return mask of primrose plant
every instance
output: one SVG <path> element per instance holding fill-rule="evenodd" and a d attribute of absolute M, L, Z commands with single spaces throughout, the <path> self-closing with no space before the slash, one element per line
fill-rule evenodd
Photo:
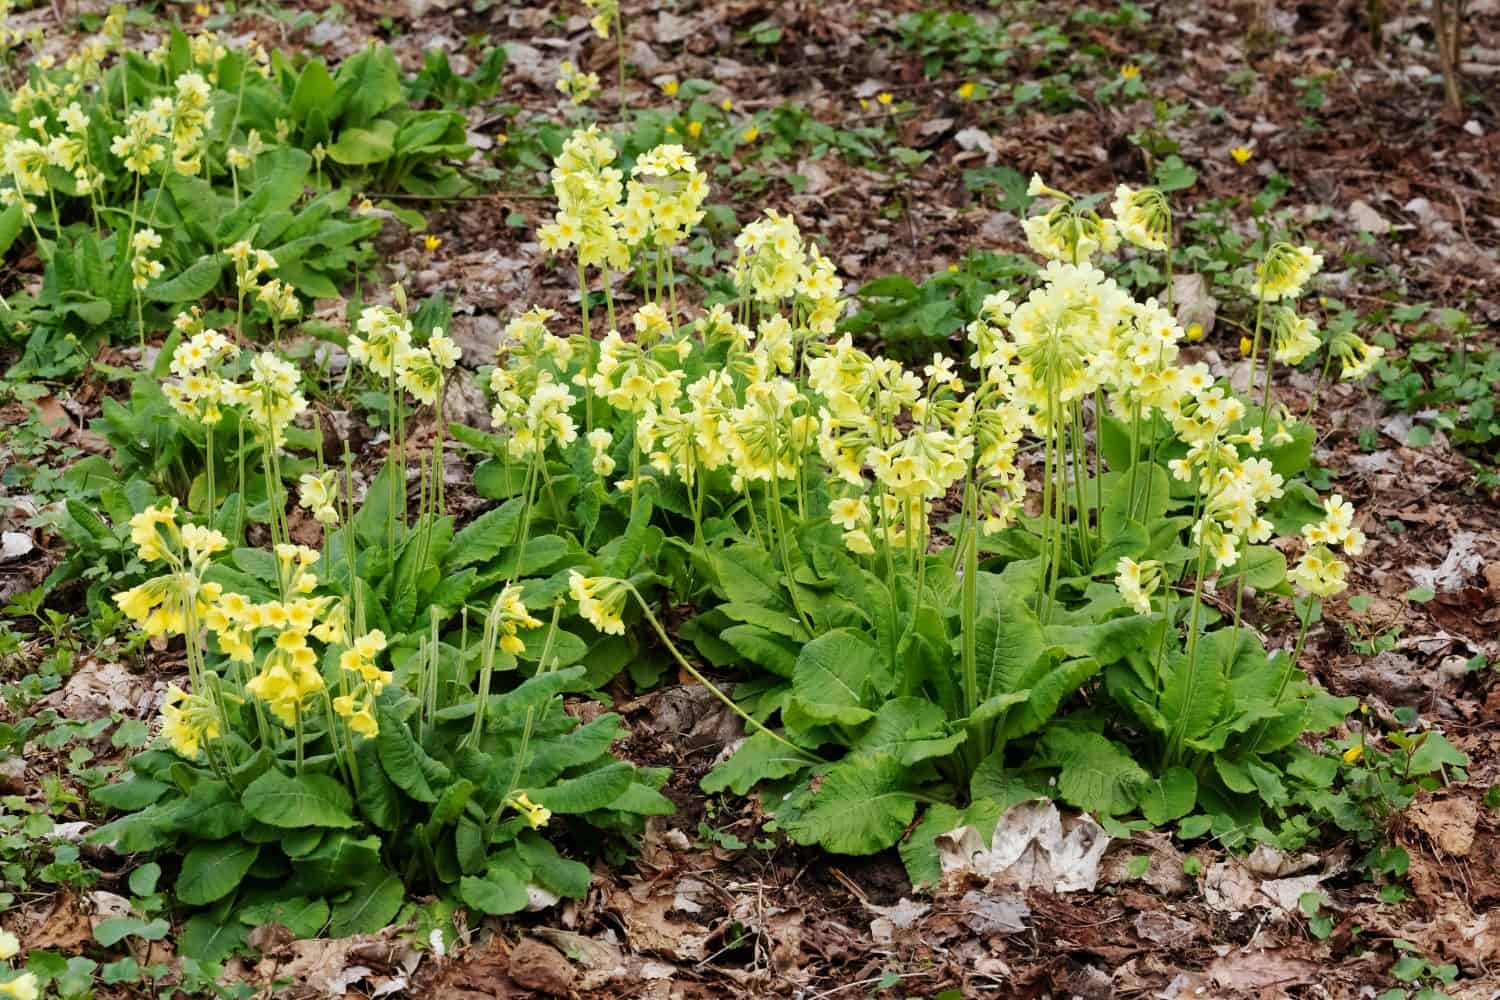
<path fill-rule="evenodd" d="M 752 731 L 741 749 L 704 779 L 708 791 L 764 789 L 777 824 L 798 840 L 856 854 L 902 844 L 914 877 L 932 877 L 934 836 L 1025 798 L 1053 795 L 1117 822 L 1178 823 L 1183 835 L 1293 842 L 1307 830 L 1289 819 L 1308 754 L 1297 737 L 1338 724 L 1349 706 L 1308 683 L 1297 662 L 1320 601 L 1345 589 L 1345 562 L 1365 545 L 1351 506 L 1337 495 L 1321 499 L 1304 480 L 1311 434 L 1267 395 L 1255 406 L 1182 354 L 1185 338 L 1168 303 L 1133 298 L 1108 275 L 1108 256 L 1124 251 L 1173 255 L 1172 208 L 1160 190 L 1118 189 L 1112 219 L 1034 177 L 1030 193 L 1052 203 L 1024 224 L 1028 242 L 1046 261 L 1029 293 L 995 292 L 968 328 L 965 358 L 935 357 L 917 371 L 864 350 L 835 332 L 842 307 L 837 273 L 787 218 L 772 213 L 744 229 L 728 280 L 738 297 L 690 321 L 675 302 L 672 246 L 691 217 L 675 193 L 701 190 L 691 158 L 673 146 L 643 154 L 625 175 L 611 141 L 589 128 L 568 141 L 553 176 L 561 210 L 542 235 L 549 250 L 575 253 L 580 277 L 600 267 L 610 329 L 595 341 L 583 283 L 584 336 L 572 342 L 546 332 L 549 313 L 532 311 L 516 321 L 492 380 L 497 422 L 516 458 L 580 450 L 631 499 L 652 496 L 663 527 L 691 529 L 676 597 L 700 610 L 672 636 L 631 579 L 576 573 L 569 590 L 584 617 L 609 634 L 640 617 L 688 673 L 703 676 L 677 645 L 686 638 L 709 663 L 754 671 L 732 702 Z M 1312 251 L 1275 244 L 1246 284 L 1247 295 L 1289 312 L 1317 267 Z M 1245 594 L 1291 597 L 1301 630 L 1292 648 L 1268 652 L 1243 619 Z M 645 300 L 623 336 L 608 277 L 633 267 Z M 1282 354 L 1297 326 L 1279 314 L 1259 319 Z M 1039 457 L 1039 484 L 1026 477 L 1025 453 Z M 1233 587 L 1232 615 L 1209 591 Z M 581 393 L 586 444 L 571 422 Z"/>

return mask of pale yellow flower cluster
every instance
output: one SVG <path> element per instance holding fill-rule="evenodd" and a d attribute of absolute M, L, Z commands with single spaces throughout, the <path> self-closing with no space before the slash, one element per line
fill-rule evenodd
<path fill-rule="evenodd" d="M 132 266 L 132 287 L 137 291 L 142 291 L 154 280 L 160 277 L 164 271 L 164 265 L 159 261 L 151 258 L 150 254 L 161 247 L 162 237 L 150 227 L 137 230 L 131 237 Z"/>
<path fill-rule="evenodd" d="M 322 474 L 308 473 L 302 474 L 299 480 L 299 504 L 313 515 L 314 519 L 328 528 L 336 527 L 339 522 L 338 504 L 339 494 L 339 484 L 337 471 L 325 470 Z"/>
<path fill-rule="evenodd" d="M 1271 244 L 1262 260 L 1254 266 L 1254 277 L 1248 291 L 1252 298 L 1270 303 L 1297 298 L 1303 293 L 1309 281 L 1322 267 L 1323 257 L 1308 247 L 1279 242 Z"/>
<path fill-rule="evenodd" d="M 610 36 L 612 25 L 617 21 L 619 13 L 619 5 L 618 0 L 584 0 L 585 5 L 594 12 L 590 20 L 590 26 L 599 38 L 607 40 Z"/>
<path fill-rule="evenodd" d="M 622 615 L 628 596 L 628 591 L 623 581 L 607 577 L 585 577 L 576 571 L 570 571 L 569 578 L 570 595 L 578 603 L 581 616 L 599 631 L 607 634 L 620 635 L 625 631 Z"/>
<path fill-rule="evenodd" d="M 539 230 L 538 234 L 542 247 L 552 253 L 575 248 L 582 267 L 607 267 L 616 271 L 626 270 L 630 265 L 629 248 L 618 229 L 618 208 L 624 192 L 623 175 L 613 164 L 617 156 L 615 146 L 594 125 L 574 132 L 564 145 L 550 176 L 558 207 L 554 221 Z"/>
<path fill-rule="evenodd" d="M 239 349 L 218 331 L 201 327 L 201 315 L 196 309 L 179 314 L 173 325 L 185 338 L 174 351 L 170 370 L 179 381 L 166 383 L 163 387 L 164 394 L 175 411 L 184 417 L 213 427 L 222 420 L 224 406 L 240 402 L 240 389 L 233 381 L 221 375 L 222 367 L 238 358 Z"/>
<path fill-rule="evenodd" d="M 1340 546 L 1345 554 L 1357 556 L 1363 552 L 1366 542 L 1365 534 L 1354 525 L 1355 513 L 1354 508 L 1337 493 L 1323 499 L 1324 517 L 1319 521 L 1304 527 L 1301 534 L 1309 547 L 1288 576 L 1297 587 L 1307 593 L 1322 597 L 1334 596 L 1346 588 L 1347 565 L 1331 551 Z"/>
<path fill-rule="evenodd" d="M 489 386 L 496 399 L 491 411 L 492 426 L 506 434 L 510 456 L 525 459 L 546 450 L 551 442 L 564 447 L 577 439 L 577 426 L 569 412 L 576 399 L 563 382 L 575 353 L 572 341 L 551 334 L 546 325 L 556 314 L 548 309 L 531 309 L 508 322 L 500 342 L 500 365 L 490 372 Z"/>
<path fill-rule="evenodd" d="M 689 230 L 703 219 L 702 204 L 708 192 L 706 177 L 697 170 L 695 158 L 679 145 L 660 145 L 642 154 L 632 169 L 631 179 L 626 186 L 626 201 L 619 213 L 618 227 L 626 242 L 633 247 L 649 241 L 659 248 L 671 246 L 685 238 Z"/>
<path fill-rule="evenodd" d="M 228 547 L 222 533 L 190 523 L 178 524 L 178 506 L 175 499 L 165 504 L 153 506 L 133 516 L 130 522 L 131 538 L 141 559 L 147 563 L 164 562 L 169 571 L 116 595 L 113 600 L 123 613 L 149 636 L 187 635 L 191 623 L 202 623 L 210 608 L 222 595 L 221 585 L 202 579 L 212 556 Z"/>
<path fill-rule="evenodd" d="M 1104 219 L 1092 209 L 1085 207 L 1068 193 L 1047 186 L 1039 175 L 1033 174 L 1027 192 L 1032 198 L 1045 197 L 1056 199 L 1056 204 L 1045 212 L 1030 217 L 1023 222 L 1023 230 L 1032 249 L 1049 260 L 1077 264 L 1087 262 L 1097 253 L 1111 253 L 1119 246 L 1120 232 L 1114 221 Z"/>
<path fill-rule="evenodd" d="M 1164 194 L 1156 188 L 1133 189 L 1123 184 L 1116 187 L 1112 209 L 1120 236 L 1129 242 L 1143 249 L 1162 252 L 1167 250 L 1172 238 L 1172 219 L 1169 202 Z"/>
<path fill-rule="evenodd" d="M 598 74 L 581 71 L 571 60 L 564 60 L 559 67 L 559 78 L 556 85 L 558 90 L 570 99 L 575 106 L 585 104 L 600 92 L 600 80 Z"/>
<path fill-rule="evenodd" d="M 433 330 L 425 347 L 415 347 L 412 341 L 413 327 L 406 315 L 387 306 L 371 306 L 363 310 L 356 324 L 359 333 L 349 338 L 350 358 L 381 378 L 391 380 L 424 405 L 434 405 L 438 400 L 447 371 L 455 367 L 461 356 L 461 350 L 439 327 Z"/>
<path fill-rule="evenodd" d="M 1127 557 L 1123 557 L 1117 562 L 1115 584 L 1127 604 L 1140 614 L 1151 614 L 1151 598 L 1160 587 L 1162 580 L 1162 562 L 1155 560 L 1136 561 Z"/>

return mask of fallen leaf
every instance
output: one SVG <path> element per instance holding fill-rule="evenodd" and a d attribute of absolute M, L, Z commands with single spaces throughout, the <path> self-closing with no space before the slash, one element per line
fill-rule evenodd
<path fill-rule="evenodd" d="M 1095 820 L 1083 813 L 1065 822 L 1052 802 L 1028 802 L 1014 806 L 1000 818 L 987 849 L 977 829 L 967 825 L 937 838 L 943 872 L 969 872 L 998 881 L 1010 881 L 1022 889 L 1035 887 L 1054 892 L 1092 891 L 1097 884 L 1100 861 L 1111 840 Z"/>
<path fill-rule="evenodd" d="M 1237 952 L 1216 959 L 1209 967 L 1208 972 L 1212 980 L 1225 990 L 1255 992 L 1263 999 L 1284 995 L 1286 987 L 1311 982 L 1322 967 L 1317 963 L 1270 951 Z"/>
<path fill-rule="evenodd" d="M 1458 857 L 1466 857 L 1473 847 L 1478 816 L 1478 807 L 1472 799 L 1458 796 L 1420 801 L 1410 807 L 1407 814 L 1412 824 L 1430 837 L 1435 845 L 1447 854 Z"/>
<path fill-rule="evenodd" d="M 533 937 L 525 937 L 511 952 L 508 971 L 510 978 L 520 985 L 547 995 L 557 997 L 567 996 L 572 990 L 578 974 L 564 954 L 556 948 Z"/>
<path fill-rule="evenodd" d="M 965 909 L 961 918 L 976 933 L 982 935 L 1016 933 L 1026 930 L 1026 920 L 1031 912 L 1023 896 L 1018 891 L 997 895 L 976 891 L 967 892 L 960 903 Z"/>
<path fill-rule="evenodd" d="M 545 928 L 533 928 L 532 935 L 549 942 L 571 958 L 583 971 L 583 976 L 575 985 L 579 991 L 595 990 L 612 980 L 625 975 L 627 971 L 624 955 L 618 947 L 611 942 L 561 929 Z"/>

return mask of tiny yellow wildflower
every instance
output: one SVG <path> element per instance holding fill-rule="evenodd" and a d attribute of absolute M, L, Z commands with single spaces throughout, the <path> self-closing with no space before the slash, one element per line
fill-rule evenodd
<path fill-rule="evenodd" d="M 974 97 L 977 89 L 976 84 L 972 82 L 966 82 L 957 89 L 957 95 L 960 99 L 969 100 Z"/>
<path fill-rule="evenodd" d="M 732 110 L 733 106 L 731 99 L 726 97 L 721 103 L 720 107 L 723 111 L 728 112 Z"/>
<path fill-rule="evenodd" d="M 200 17 L 208 17 L 211 12 L 211 6 L 207 3 L 197 3 L 194 7 L 195 14 Z"/>
<path fill-rule="evenodd" d="M 693 121 L 688 124 L 687 130 L 690 137 L 697 138 L 701 135 L 703 126 L 701 121 Z"/>
<path fill-rule="evenodd" d="M 742 141 L 748 144 L 754 142 L 759 138 L 759 128 L 753 125 L 742 132 Z"/>
<path fill-rule="evenodd" d="M 673 78 L 664 82 L 660 85 L 662 92 L 668 97 L 676 97 L 679 91 L 679 82 Z"/>
<path fill-rule="evenodd" d="M 1240 351 L 1244 355 L 1249 356 L 1253 348 L 1253 343 L 1250 337 L 1246 336 L 1242 336 L 1239 343 Z"/>
<path fill-rule="evenodd" d="M 1202 324 L 1196 322 L 1189 325 L 1186 331 L 1186 339 L 1190 342 L 1199 342 L 1203 340 L 1205 336 Z"/>
<path fill-rule="evenodd" d="M 1249 161 L 1254 155 L 1253 150 L 1245 146 L 1235 146 L 1230 151 L 1230 155 L 1237 164 L 1243 165 Z"/>
<path fill-rule="evenodd" d="M 1353 764 L 1360 760 L 1363 755 L 1364 748 L 1362 743 L 1356 743 L 1347 749 L 1341 756 L 1346 764 Z"/>
<path fill-rule="evenodd" d="M 1139 77 L 1141 70 L 1139 65 L 1132 63 L 1127 63 L 1122 65 L 1119 71 L 1119 75 L 1126 80 L 1132 80 Z"/>
<path fill-rule="evenodd" d="M 428 253 L 432 253 L 441 247 L 443 240 L 441 237 L 431 234 L 424 236 L 423 243 L 424 250 Z"/>
<path fill-rule="evenodd" d="M 894 95 L 890 92 L 882 92 L 877 95 L 877 102 L 883 106 L 890 106 L 894 100 Z"/>

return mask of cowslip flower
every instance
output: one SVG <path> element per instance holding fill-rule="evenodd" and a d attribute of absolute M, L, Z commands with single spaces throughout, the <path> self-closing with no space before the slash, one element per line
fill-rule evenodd
<path fill-rule="evenodd" d="M 1263 260 L 1255 265 L 1254 277 L 1248 290 L 1250 297 L 1269 303 L 1300 296 L 1311 278 L 1321 269 L 1324 258 L 1308 247 L 1278 241 L 1269 247 Z"/>
<path fill-rule="evenodd" d="M 14 998 L 12 1000 L 39 1000 L 41 994 L 38 980 L 36 974 L 29 972 L 24 972 L 18 977 L 8 982 L 0 983 L 0 997 Z"/>
<path fill-rule="evenodd" d="M 1150 598 L 1159 588 L 1162 578 L 1162 563 L 1156 560 L 1146 560 L 1139 563 L 1127 557 L 1122 557 L 1117 564 L 1116 586 L 1124 600 L 1140 614 L 1149 614 L 1151 610 Z"/>
<path fill-rule="evenodd" d="M 1156 188 L 1133 189 L 1121 183 L 1116 189 L 1112 209 L 1120 235 L 1133 244 L 1147 250 L 1165 251 L 1171 238 L 1172 217 L 1169 204 L 1164 194 Z"/>
<path fill-rule="evenodd" d="M 556 85 L 557 89 L 571 100 L 575 106 L 585 104 L 600 92 L 600 80 L 598 74 L 580 71 L 571 60 L 564 60 L 559 67 L 560 75 Z"/>
<path fill-rule="evenodd" d="M 599 631 L 606 634 L 621 635 L 625 632 L 622 616 L 628 594 L 624 581 L 607 577 L 586 577 L 574 570 L 569 573 L 569 593 L 578 604 L 580 615 Z"/>
<path fill-rule="evenodd" d="M 1119 232 L 1114 222 L 1102 218 L 1093 210 L 1082 207 L 1071 195 L 1046 185 L 1038 174 L 1033 174 L 1027 191 L 1032 198 L 1049 197 L 1058 201 L 1053 207 L 1024 221 L 1023 228 L 1029 244 L 1035 252 L 1051 260 L 1075 263 L 1086 262 L 1099 252 L 1112 253 L 1119 245 Z"/>

